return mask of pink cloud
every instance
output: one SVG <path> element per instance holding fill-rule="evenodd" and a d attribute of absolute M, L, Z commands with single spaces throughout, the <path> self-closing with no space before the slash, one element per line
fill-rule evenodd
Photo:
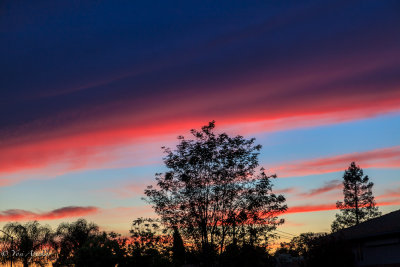
<path fill-rule="evenodd" d="M 292 194 L 297 193 L 299 189 L 295 187 L 287 187 L 289 188 L 278 189 L 274 189 L 274 193 L 277 194 Z"/>
<path fill-rule="evenodd" d="M 65 207 L 46 212 L 34 212 L 18 209 L 11 209 L 0 212 L 0 221 L 19 221 L 40 220 L 38 221 L 47 220 L 53 220 L 65 218 L 78 217 L 96 213 L 100 210 L 96 207 L 90 207 L 69 206 Z"/>
<path fill-rule="evenodd" d="M 273 166 L 270 168 L 271 172 L 277 173 L 278 177 L 282 177 L 301 176 L 319 174 L 340 171 L 344 171 L 345 167 L 351 162 L 353 161 L 365 168 L 400 168 L 400 146 L 395 146 L 386 148 L 371 150 L 369 151 L 352 153 L 329 157 L 298 161 L 290 162 L 277 166 Z"/>
<path fill-rule="evenodd" d="M 384 194 L 377 196 L 376 199 L 380 199 L 378 200 L 385 199 L 400 199 L 400 188 L 395 188 L 397 189 L 389 189 L 385 190 Z"/>
<path fill-rule="evenodd" d="M 221 129 L 231 129 L 242 134 L 249 134 L 323 125 L 367 118 L 400 111 L 400 98 L 399 83 L 395 78 L 382 81 L 365 82 L 359 77 L 369 77 L 368 74 L 382 71 L 395 66 L 394 51 L 386 51 L 367 59 L 362 55 L 353 55 L 351 60 L 347 58 L 331 58 L 329 67 L 317 58 L 305 65 L 301 62 L 297 67 L 280 66 L 281 69 L 271 72 L 260 70 L 259 76 L 244 75 L 242 79 L 226 81 L 222 84 L 181 84 L 180 89 L 162 92 L 156 98 L 152 95 L 139 98 L 129 98 L 110 101 L 101 106 L 86 107 L 82 110 L 66 110 L 0 132 L 0 173 L 1 177 L 25 171 L 38 171 L 42 174 L 47 172 L 49 168 L 56 168 L 61 173 L 107 166 L 121 166 L 113 163 L 123 161 L 125 154 L 119 152 L 123 147 L 143 144 L 142 149 L 136 148 L 142 154 L 123 166 L 130 165 L 145 164 L 152 159 L 154 152 L 146 152 L 153 142 L 165 143 L 178 134 L 187 133 L 190 128 L 198 127 L 214 118 Z M 309 172 L 309 170 L 297 170 L 295 166 L 285 172 L 294 173 Z M 54 121 L 59 122 L 58 127 L 54 127 Z M 318 173 L 316 166 L 309 166 Z M 207 94 L 202 90 L 207 85 Z"/>
<path fill-rule="evenodd" d="M 318 205 L 302 205 L 289 207 L 285 214 L 297 213 L 301 213 L 314 212 L 332 210 L 336 210 L 336 205 L 334 204 L 320 204 Z M 396 205 L 400 205 L 400 200 L 393 200 L 391 201 L 387 201 L 379 202 L 378 201 L 377 206 L 385 206 Z"/>
<path fill-rule="evenodd" d="M 337 180 L 333 180 L 331 181 L 325 182 L 325 184 L 321 187 L 313 189 L 308 192 L 301 193 L 300 196 L 305 197 L 312 197 L 329 192 L 339 189 L 341 189 L 343 186 L 341 181 Z"/>

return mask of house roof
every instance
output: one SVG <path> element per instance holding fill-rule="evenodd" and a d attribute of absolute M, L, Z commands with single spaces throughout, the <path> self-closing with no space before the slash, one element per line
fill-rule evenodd
<path fill-rule="evenodd" d="M 333 236 L 343 238 L 348 240 L 353 239 L 361 239 L 371 237 L 384 236 L 396 234 L 400 234 L 400 210 L 395 211 L 356 225 L 339 231 L 333 234 Z"/>

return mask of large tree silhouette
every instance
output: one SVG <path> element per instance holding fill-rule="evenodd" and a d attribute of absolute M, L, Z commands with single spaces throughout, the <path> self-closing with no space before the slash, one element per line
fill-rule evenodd
<path fill-rule="evenodd" d="M 336 218 L 331 227 L 333 232 L 337 231 L 344 228 L 356 225 L 367 220 L 381 215 L 376 205 L 372 191 L 373 183 L 369 181 L 369 177 L 363 174 L 363 170 L 353 161 L 343 175 L 343 186 L 344 202 L 338 201 L 335 206 L 340 210 L 341 214 L 336 214 Z"/>
<path fill-rule="evenodd" d="M 258 157 L 261 146 L 254 144 L 255 139 L 246 139 L 241 136 L 230 137 L 225 133 L 218 134 L 214 133 L 215 122 L 213 121 L 199 130 L 190 130 L 195 139 L 186 139 L 182 136 L 178 137 L 179 143 L 175 150 L 163 147 L 166 155 L 163 159 L 168 171 L 164 173 L 156 174 L 157 187 L 149 186 L 145 191 L 147 201 L 151 203 L 156 212 L 162 219 L 166 226 L 172 228 L 177 227 L 185 238 L 192 244 L 199 248 L 210 257 L 228 245 L 259 245 L 266 241 L 268 233 L 284 221 L 278 219 L 277 215 L 285 211 L 287 207 L 283 196 L 273 194 L 271 180 L 275 175 L 269 176 L 265 174 L 264 169 L 258 169 Z"/>

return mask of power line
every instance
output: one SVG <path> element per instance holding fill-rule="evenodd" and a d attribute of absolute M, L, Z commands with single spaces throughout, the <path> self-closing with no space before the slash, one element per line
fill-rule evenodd
<path fill-rule="evenodd" d="M 283 239 L 287 239 L 291 240 L 292 238 L 292 237 L 281 235 L 278 236 L 281 238 L 283 237 Z"/>
<path fill-rule="evenodd" d="M 298 236 L 287 232 L 286 232 L 278 230 L 275 230 L 275 231 L 289 235 L 294 237 L 296 236 Z"/>
<path fill-rule="evenodd" d="M 282 234 L 276 234 L 277 237 L 287 239 L 292 239 L 293 237 Z"/>

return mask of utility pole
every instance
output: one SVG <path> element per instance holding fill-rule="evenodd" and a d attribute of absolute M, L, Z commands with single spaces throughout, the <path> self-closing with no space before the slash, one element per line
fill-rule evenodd
<path fill-rule="evenodd" d="M 11 238 L 11 248 L 13 248 L 13 236 L 11 236 L 11 235 L 7 233 L 2 230 L 0 230 L 2 232 L 6 235 Z M 11 267 L 13 266 L 13 255 L 11 252 Z"/>

